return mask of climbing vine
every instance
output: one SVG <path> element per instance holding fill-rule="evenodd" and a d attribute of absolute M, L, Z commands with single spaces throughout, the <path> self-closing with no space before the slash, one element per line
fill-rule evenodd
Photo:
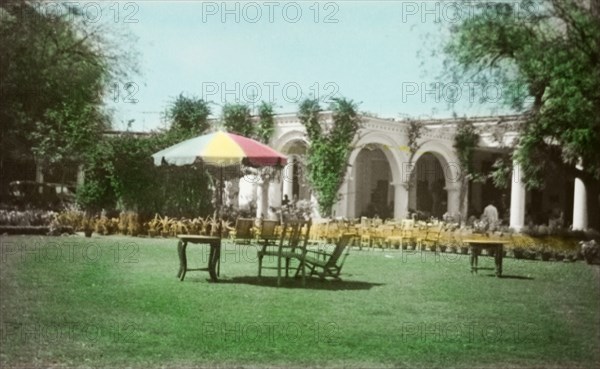
<path fill-rule="evenodd" d="M 414 165 L 413 164 L 414 157 L 422 145 L 423 143 L 418 142 L 422 136 L 426 129 L 421 121 L 414 120 L 410 119 L 408 122 L 408 130 L 407 134 L 408 140 L 408 145 L 409 156 L 408 167 L 411 172 L 411 177 L 415 172 L 413 169 Z M 410 191 L 413 181 L 409 180 L 404 185 L 408 191 L 409 189 Z"/>
<path fill-rule="evenodd" d="M 348 165 L 348 157 L 350 153 L 350 145 L 356 133 L 360 127 L 361 121 L 357 113 L 357 106 L 353 101 L 342 98 L 333 100 L 329 109 L 333 112 L 331 124 L 322 124 L 320 117 L 321 108 L 317 99 L 306 99 L 300 103 L 298 117 L 305 127 L 310 144 L 308 151 L 307 165 L 309 181 L 316 193 L 321 213 L 325 216 L 331 215 L 332 208 L 338 200 L 338 191 L 344 180 Z"/>
<path fill-rule="evenodd" d="M 474 170 L 473 161 L 474 151 L 478 145 L 480 137 L 473 124 L 465 118 L 457 126 L 453 144 L 459 163 L 461 169 L 459 178 L 461 183 L 460 192 L 460 204 L 461 221 L 465 218 L 467 214 L 466 203 L 465 199 L 467 194 L 468 184 L 470 179 L 479 180 L 481 179 L 479 174 Z"/>

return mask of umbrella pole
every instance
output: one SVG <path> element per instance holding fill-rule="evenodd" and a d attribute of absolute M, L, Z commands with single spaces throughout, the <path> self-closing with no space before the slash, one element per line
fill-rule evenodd
<path fill-rule="evenodd" d="M 219 220 L 218 228 L 218 233 L 220 239 L 222 236 L 222 227 L 223 221 L 222 217 L 223 197 L 223 191 L 224 187 L 223 178 L 223 168 L 221 164 L 220 169 L 219 187 L 220 187 L 218 203 L 218 222 Z"/>

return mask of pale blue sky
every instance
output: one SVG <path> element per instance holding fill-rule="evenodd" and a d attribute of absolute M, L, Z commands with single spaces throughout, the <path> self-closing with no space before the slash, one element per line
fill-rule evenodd
<path fill-rule="evenodd" d="M 382 117 L 449 117 L 453 111 L 448 105 L 449 89 L 443 88 L 453 81 L 438 78 L 443 60 L 426 56 L 445 37 L 443 29 L 451 23 L 449 10 L 433 5 L 424 10 L 424 2 L 381 1 L 295 2 L 215 2 L 181 1 L 177 2 L 139 1 L 125 9 L 126 3 L 120 3 L 119 21 L 138 20 L 125 26 L 138 37 L 138 43 L 129 46 L 140 53 L 141 75 L 131 79 L 140 88 L 133 96 L 139 103 L 124 102 L 123 82 L 119 103 L 109 102 L 109 107 L 115 109 L 115 128 L 124 129 L 126 120 L 135 119 L 132 130 L 149 130 L 161 126 L 160 112 L 181 92 L 214 101 L 213 113 L 218 116 L 221 104 L 239 99 L 249 103 L 256 96 L 275 103 L 277 112 L 292 112 L 296 110 L 298 97 L 313 94 L 325 99 L 331 92 L 360 102 L 360 110 L 375 113 Z M 468 87 L 463 85 L 455 111 L 460 115 L 488 115 L 501 112 L 498 103 L 469 104 Z M 422 87 L 431 82 L 440 82 L 438 101 L 433 93 L 425 94 Z M 104 16 L 115 17 L 114 9 L 105 11 Z M 475 90 L 472 95 L 477 99 L 484 92 Z M 488 93 L 493 98 L 496 91 L 492 90 Z M 435 22 L 436 16 L 441 24 Z"/>

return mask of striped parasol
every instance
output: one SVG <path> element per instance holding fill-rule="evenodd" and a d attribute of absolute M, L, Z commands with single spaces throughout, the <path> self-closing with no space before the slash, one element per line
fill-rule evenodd
<path fill-rule="evenodd" d="M 180 166 L 198 164 L 204 166 L 214 175 L 214 171 L 209 168 L 218 169 L 218 176 L 219 182 L 217 198 L 217 211 L 220 218 L 222 208 L 224 168 L 238 168 L 242 165 L 254 167 L 283 166 L 288 162 L 286 157 L 268 146 L 249 138 L 226 132 L 218 131 L 183 141 L 177 144 L 162 150 L 152 155 L 155 165 L 160 166 L 164 164 Z M 232 176 L 239 175 L 239 171 Z M 219 228 L 219 235 L 222 229 Z M 227 175 L 232 173 L 225 173 Z"/>
<path fill-rule="evenodd" d="M 177 144 L 160 151 L 152 155 L 155 165 L 159 166 L 164 163 L 179 166 L 188 165 L 199 163 L 222 167 L 238 165 L 243 165 L 255 167 L 272 166 L 283 166 L 288 162 L 286 157 L 268 146 L 249 138 L 230 133 L 218 131 L 183 141 Z"/>

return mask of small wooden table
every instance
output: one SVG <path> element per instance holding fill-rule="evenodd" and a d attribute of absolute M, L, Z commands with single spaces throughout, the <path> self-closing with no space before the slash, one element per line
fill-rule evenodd
<path fill-rule="evenodd" d="M 482 249 L 491 249 L 495 252 L 494 256 L 495 262 L 496 276 L 499 277 L 502 275 L 503 249 L 504 244 L 508 243 L 509 241 L 498 240 L 472 239 L 467 239 L 462 242 L 469 244 L 471 251 L 470 263 L 471 267 L 471 273 L 477 273 L 478 259 Z"/>
<path fill-rule="evenodd" d="M 218 274 L 217 265 L 219 264 L 221 248 L 221 241 L 220 237 L 196 235 L 178 235 L 179 240 L 178 245 L 178 252 L 180 263 L 180 267 L 177 276 L 182 282 L 187 271 L 208 271 L 211 279 L 214 282 L 218 281 Z M 208 244 L 210 247 L 209 259 L 207 268 L 199 268 L 191 269 L 187 268 L 187 263 L 186 248 L 188 242 L 195 244 Z"/>

